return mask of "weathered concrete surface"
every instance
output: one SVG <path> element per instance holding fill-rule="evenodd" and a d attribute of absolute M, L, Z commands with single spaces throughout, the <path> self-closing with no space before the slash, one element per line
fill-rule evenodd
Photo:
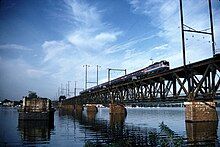
<path fill-rule="evenodd" d="M 186 106 L 185 109 L 185 119 L 186 121 L 195 122 L 213 121 L 218 121 L 218 117 L 216 109 L 216 103 L 214 102 L 185 102 L 184 105 Z"/>
<path fill-rule="evenodd" d="M 94 112 L 90 112 L 92 111 L 88 112 L 87 113 L 87 119 L 91 122 L 95 121 L 93 122 L 95 122 L 96 118 L 96 114 L 98 113 Z"/>
<path fill-rule="evenodd" d="M 23 103 L 22 110 L 24 110 L 26 112 L 42 112 L 49 111 L 51 107 L 51 101 L 49 99 L 45 98 L 25 98 L 23 99 Z"/>
<path fill-rule="evenodd" d="M 110 125 L 112 126 L 119 125 L 123 125 L 125 121 L 126 115 L 122 113 L 118 114 L 112 114 L 108 115 L 110 116 Z"/>
<path fill-rule="evenodd" d="M 127 111 L 124 105 L 120 104 L 109 104 L 109 113 L 112 114 L 125 114 L 126 116 L 127 112 Z"/>
<path fill-rule="evenodd" d="M 90 104 L 86 106 L 87 108 L 87 114 L 88 112 L 91 113 L 97 113 L 98 111 L 98 109 L 95 104 Z"/>
<path fill-rule="evenodd" d="M 67 105 L 66 103 L 66 105 L 60 104 L 60 108 L 62 109 L 69 110 L 75 110 L 75 105 L 70 105 L 72 104 Z"/>
<path fill-rule="evenodd" d="M 54 117 L 54 111 L 55 111 L 51 106 L 51 100 L 50 100 L 46 98 L 24 98 L 22 108 L 17 111 L 19 111 L 19 115 L 18 119 L 21 120 L 48 120 L 53 121 Z"/>
<path fill-rule="evenodd" d="M 201 145 L 202 142 L 208 142 L 209 145 L 212 144 L 215 146 L 215 141 L 217 138 L 217 131 L 218 121 L 213 121 L 211 122 L 186 122 L 186 132 L 188 141 L 190 145 Z"/>
<path fill-rule="evenodd" d="M 62 109 L 70 111 L 75 111 L 79 112 L 83 111 L 83 106 L 78 104 L 64 104 L 66 105 L 61 104 L 61 109 Z"/>

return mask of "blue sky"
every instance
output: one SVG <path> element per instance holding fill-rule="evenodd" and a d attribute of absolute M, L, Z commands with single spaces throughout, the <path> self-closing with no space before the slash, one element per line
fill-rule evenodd
<path fill-rule="evenodd" d="M 168 60 L 173 68 L 182 65 L 182 61 L 179 6 L 179 0 L 93 0 L 27 0 L 0 0 L 0 7 L 0 98 L 20 99 L 30 90 L 36 91 L 40 96 L 54 99 L 58 88 L 62 82 L 64 86 L 69 81 L 71 81 L 70 91 L 73 91 L 73 83 L 77 80 L 77 88 L 84 88 L 85 64 L 89 64 L 88 73 L 88 81 L 96 81 L 96 65 L 100 65 L 99 74 L 99 83 L 107 81 L 107 68 L 120 68 L 127 69 L 128 73 L 142 68 L 151 64 L 151 58 L 155 61 Z M 198 30 L 209 29 L 208 5 L 206 0 L 184 0 L 184 23 Z M 211 43 L 211 36 L 187 33 L 186 36 L 186 41 L 187 63 L 191 62 L 195 62 L 212 56 Z M 215 42 L 216 48 L 220 49 L 220 2 L 217 0 L 212 0 L 214 20 Z M 122 75 L 122 72 L 112 72 L 112 78 Z M 95 85 L 89 84 L 88 87 Z"/>

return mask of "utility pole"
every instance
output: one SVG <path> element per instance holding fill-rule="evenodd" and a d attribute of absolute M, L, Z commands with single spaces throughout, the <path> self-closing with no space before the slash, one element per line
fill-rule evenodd
<path fill-rule="evenodd" d="M 65 86 L 66 88 L 63 88 L 63 84 L 61 82 L 61 95 L 66 95 L 67 97 L 67 83 Z M 63 92 L 63 90 L 64 90 L 64 91 Z"/>
<path fill-rule="evenodd" d="M 209 12 L 210 16 L 209 14 L 210 18 L 210 22 L 211 30 L 212 44 L 213 56 L 215 55 L 215 47 L 214 34 L 213 23 L 212 10 L 211 0 L 208 0 L 209 6 Z"/>
<path fill-rule="evenodd" d="M 97 86 L 98 84 L 98 69 L 102 66 L 97 65 Z"/>
<path fill-rule="evenodd" d="M 86 64 L 87 65 L 83 65 L 84 68 L 85 66 L 85 91 L 87 88 L 87 82 L 88 84 L 87 80 L 88 76 L 87 78 L 87 68 L 90 67 L 90 66 Z"/>
<path fill-rule="evenodd" d="M 68 84 L 66 84 L 66 90 L 65 88 L 66 93 L 66 97 L 68 97 L 68 91 L 67 93 L 68 89 Z"/>
<path fill-rule="evenodd" d="M 63 86 L 61 82 L 61 95 L 63 95 Z"/>
<path fill-rule="evenodd" d="M 108 82 L 110 82 L 110 72 L 111 70 L 118 71 L 124 71 L 125 75 L 127 74 L 126 71 L 126 69 L 116 69 L 108 68 Z"/>
<path fill-rule="evenodd" d="M 76 96 L 76 82 L 78 81 L 75 81 L 74 90 L 74 96 Z"/>
<path fill-rule="evenodd" d="M 68 81 L 68 85 L 67 92 L 68 90 L 67 95 L 70 96 L 70 82 L 72 81 Z"/>
<path fill-rule="evenodd" d="M 183 58 L 183 64 L 185 67 L 186 63 L 185 50 L 185 40 L 184 31 L 183 16 L 183 15 L 182 0 L 179 0 L 180 4 L 180 10 L 181 24 L 181 28 L 182 40 L 182 44 Z"/>
<path fill-rule="evenodd" d="M 60 87 L 58 87 L 58 98 L 60 95 Z"/>
<path fill-rule="evenodd" d="M 180 4 L 180 9 L 181 25 L 182 41 L 183 58 L 184 67 L 186 64 L 185 49 L 185 39 L 184 32 L 195 33 L 203 34 L 207 35 L 211 35 L 212 41 L 212 48 L 213 56 L 214 56 L 216 51 L 215 50 L 214 32 L 213 25 L 212 11 L 211 0 L 208 0 L 209 13 L 210 21 L 211 32 L 208 32 L 206 31 L 210 29 L 206 29 L 199 31 L 195 29 L 184 24 L 183 19 L 183 11 L 182 0 L 179 0 Z M 186 28 L 188 29 L 185 29 Z"/>

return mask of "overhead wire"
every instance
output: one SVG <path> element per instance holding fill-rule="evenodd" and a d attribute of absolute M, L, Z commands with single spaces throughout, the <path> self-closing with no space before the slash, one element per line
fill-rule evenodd
<path fill-rule="evenodd" d="M 155 28 L 161 29 L 160 27 L 166 23 L 166 22 L 171 20 L 172 16 L 174 16 L 179 9 L 175 9 L 177 10 L 173 13 L 172 13 L 164 19 L 160 20 L 162 19 L 158 20 L 160 21 L 156 20 L 153 21 L 157 22 L 157 21 L 160 23 L 156 23 L 158 24 L 153 26 Z M 142 38 L 148 34 L 150 34 L 154 31 L 156 30 L 152 29 L 149 31 L 147 31 L 147 34 L 145 33 L 137 37 L 133 37 L 133 36 L 130 37 L 125 41 L 119 44 L 120 45 L 124 44 L 128 41 L 137 40 Z M 141 20 L 137 20 L 139 21 L 136 21 L 132 24 L 131 24 L 129 28 L 128 28 L 126 33 L 131 31 L 131 29 L 135 27 L 139 22 Z M 192 15 L 194 11 L 197 11 L 194 9 L 189 10 L 184 16 L 186 20 L 190 15 Z M 166 5 L 173 5 L 173 4 L 177 2 L 178 1 L 169 1 L 168 3 L 159 10 L 162 11 L 166 8 Z M 204 0 L 197 6 L 200 7 L 207 1 Z M 174 19 L 172 23 L 178 22 L 179 21 L 178 19 Z M 185 7 L 189 7 L 189 5 L 187 2 Z M 107 48 L 110 48 L 116 46 L 114 45 L 111 46 Z M 209 29 L 205 29 L 204 31 L 207 30 Z"/>

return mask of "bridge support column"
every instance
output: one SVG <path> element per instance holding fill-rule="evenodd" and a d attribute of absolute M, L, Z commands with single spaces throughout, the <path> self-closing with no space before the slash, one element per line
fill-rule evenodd
<path fill-rule="evenodd" d="M 120 104 L 109 104 L 109 113 L 112 114 L 122 114 L 126 115 L 127 113 L 127 111 L 124 105 Z"/>
<path fill-rule="evenodd" d="M 79 112 L 83 111 L 83 106 L 78 104 L 64 104 L 66 105 L 61 105 L 61 108 L 68 111 L 75 111 Z"/>
<path fill-rule="evenodd" d="M 90 104 L 86 106 L 87 108 L 87 113 L 97 113 L 98 111 L 98 109 L 95 104 Z"/>
<path fill-rule="evenodd" d="M 75 103 L 74 108 L 73 110 L 77 112 L 82 112 L 84 109 L 82 105 L 80 104 L 76 104 Z"/>
<path fill-rule="evenodd" d="M 74 108 L 74 105 L 70 105 L 69 103 L 69 105 L 65 104 L 66 105 L 62 104 L 60 107 L 65 110 L 74 110 L 75 106 Z"/>
<path fill-rule="evenodd" d="M 116 115 L 112 114 L 110 116 L 110 125 L 113 126 L 118 124 L 119 125 L 123 125 L 125 121 L 126 115 L 125 116 L 122 112 L 121 114 L 114 114 Z"/>
<path fill-rule="evenodd" d="M 186 106 L 185 109 L 185 120 L 189 122 L 197 122 L 214 121 L 218 121 L 218 117 L 216 109 L 216 105 L 215 102 L 211 101 L 213 102 L 185 102 L 184 105 Z"/>

